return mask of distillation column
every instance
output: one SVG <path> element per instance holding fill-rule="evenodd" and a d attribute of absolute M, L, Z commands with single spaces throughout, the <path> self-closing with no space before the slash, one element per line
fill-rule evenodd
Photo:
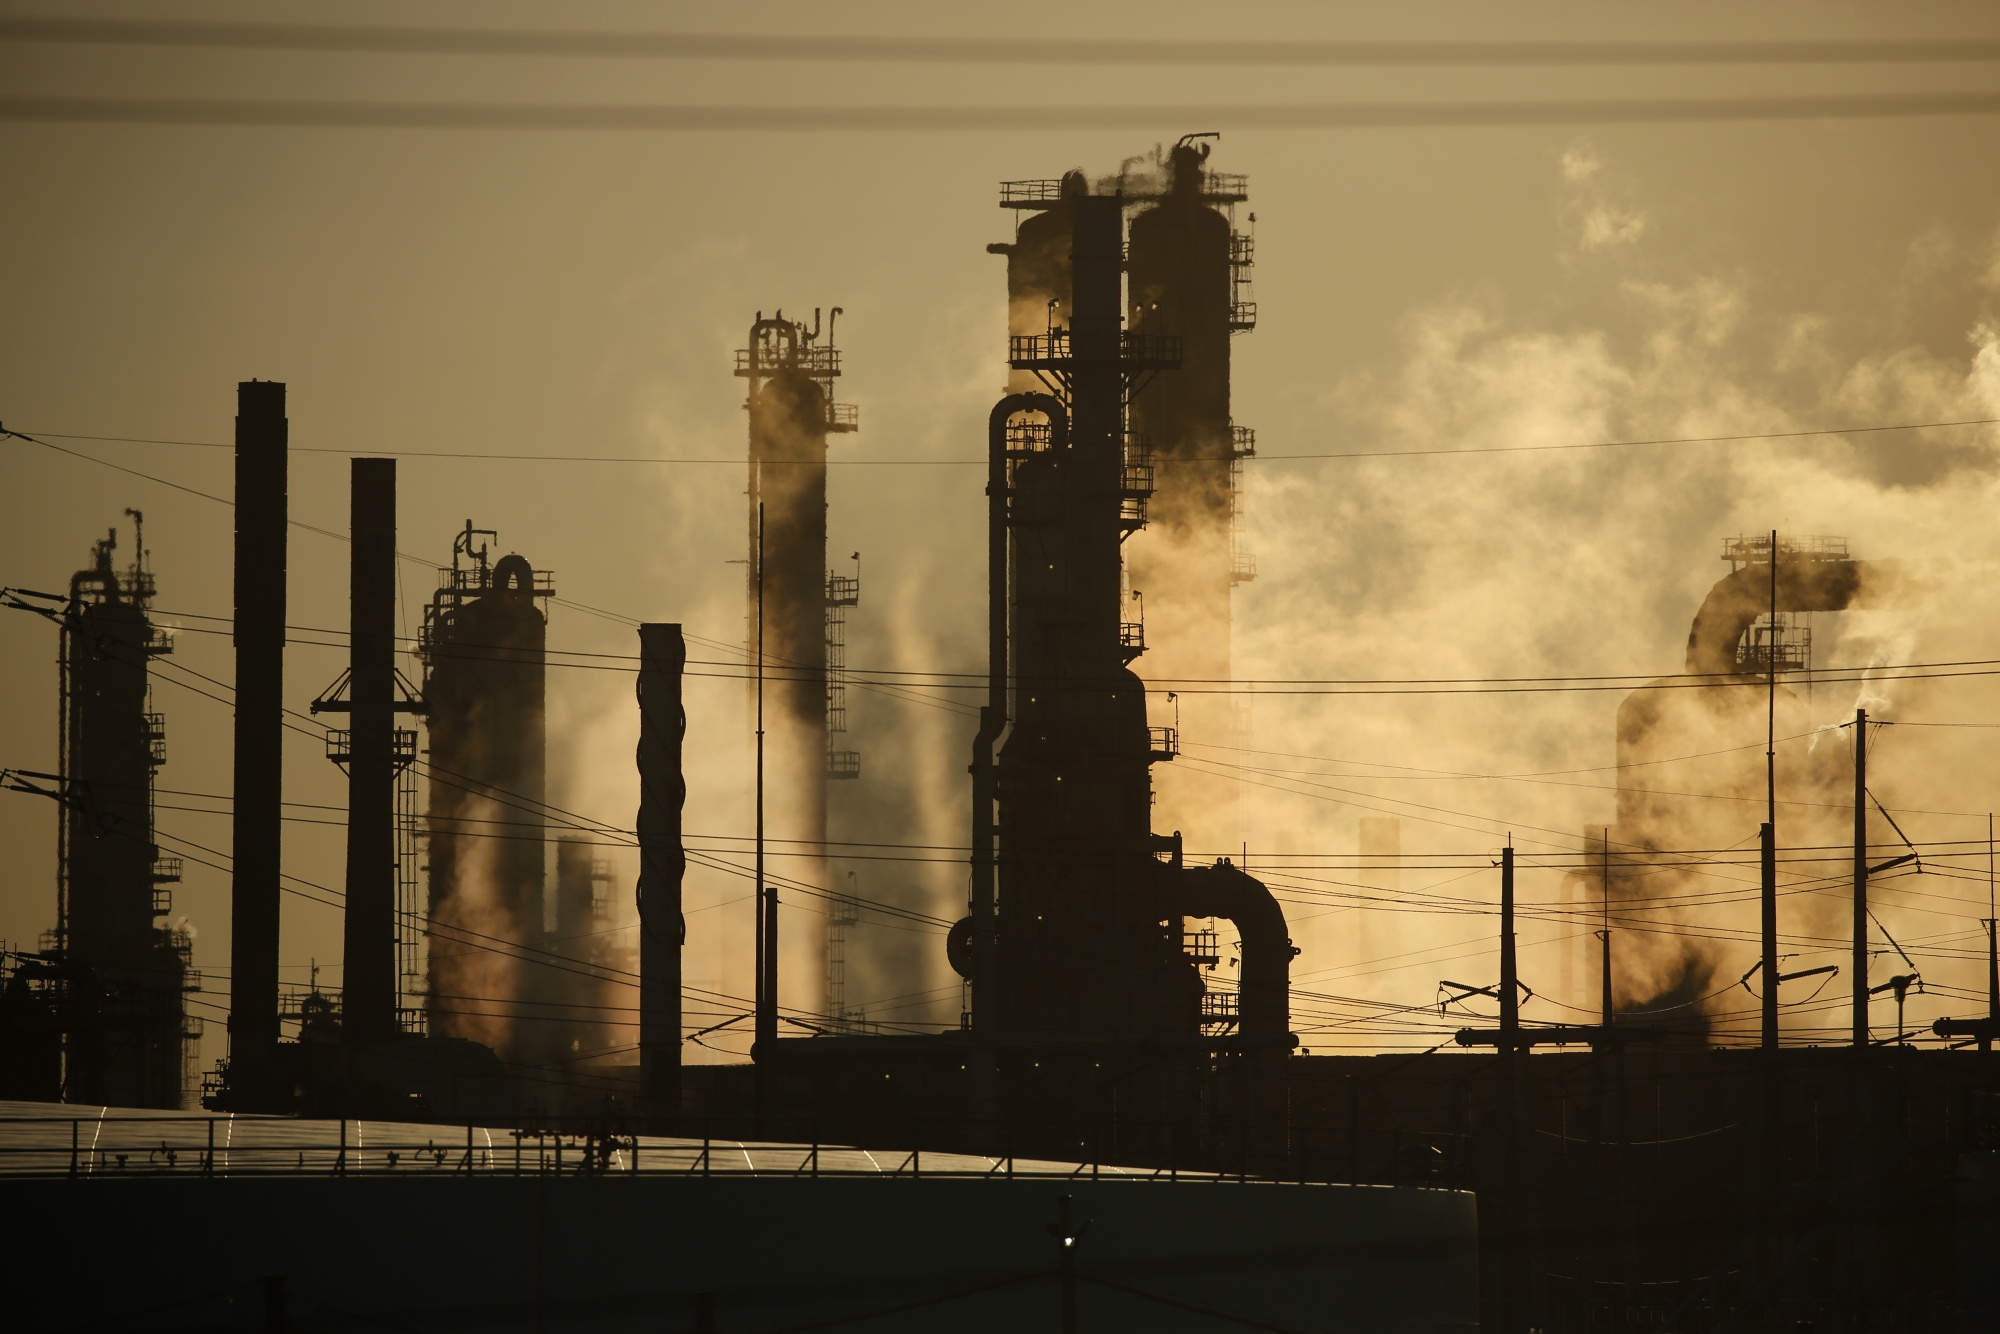
<path fill-rule="evenodd" d="M 1017 314 L 1040 302 L 1044 331 L 1010 334 L 1010 366 L 1033 375 L 1051 392 L 1010 394 L 993 411 L 989 489 L 991 522 L 1006 529 L 1005 585 L 994 584 L 992 670 L 998 672 L 974 752 L 974 915 L 953 934 L 961 970 L 976 977 L 975 1035 L 1012 1043 L 1067 1040 L 1201 1043 L 1204 1036 L 1265 1047 L 1287 1046 L 1290 945 L 1280 909 L 1265 888 L 1233 866 L 1183 867 L 1179 840 L 1151 832 L 1150 765 L 1174 757 L 1172 729 L 1148 726 L 1145 686 L 1128 666 L 1146 647 L 1141 626 L 1126 619 L 1120 541 L 1142 521 L 1133 504 L 1144 496 L 1127 442 L 1125 404 L 1156 373 L 1180 364 L 1178 338 L 1122 331 L 1123 195 L 1093 194 L 1079 172 L 1059 183 L 1010 183 L 1002 203 L 1036 199 L 1045 211 L 1022 225 L 1009 254 L 1010 307 Z M 1183 947 L 1183 918 L 1227 916 L 1243 934 L 1243 988 L 1221 1015 L 1207 1013 L 1201 976 Z M 1051 217 L 1068 229 L 1067 265 L 1052 264 Z M 986 889 L 997 862 L 997 895 Z M 997 830 L 987 802 L 997 795 Z"/>
<path fill-rule="evenodd" d="M 161 859 L 153 834 L 154 769 L 164 760 L 164 732 L 159 715 L 149 711 L 148 660 L 170 646 L 148 619 L 154 584 L 141 549 L 123 574 L 112 567 L 116 530 L 95 546 L 93 566 L 74 575 L 62 622 L 62 796 L 59 944 L 71 973 L 63 1091 L 65 1101 L 169 1109 L 181 1107 L 188 1023 L 185 1002 L 189 937 L 156 922 L 171 909 L 163 885 L 178 879 L 178 859 Z"/>
<path fill-rule="evenodd" d="M 1247 308 L 1235 299 L 1248 244 L 1217 205 L 1232 206 L 1245 198 L 1242 180 L 1206 172 L 1208 144 L 1190 136 L 1170 150 L 1164 193 L 1134 216 L 1130 225 L 1128 297 L 1131 329 L 1178 336 L 1183 346 L 1182 366 L 1133 401 L 1131 414 L 1132 441 L 1153 469 L 1146 527 L 1129 541 L 1128 579 L 1145 611 L 1149 650 L 1141 673 L 1167 690 L 1179 690 L 1179 727 L 1182 744 L 1237 745 L 1239 729 L 1232 698 L 1217 685 L 1231 677 L 1231 599 L 1233 586 L 1250 576 L 1253 566 L 1235 550 L 1238 469 L 1250 446 L 1250 433 L 1234 429 L 1231 418 L 1231 344 L 1233 332 L 1248 327 Z M 1181 764 L 1161 774 L 1157 819 L 1182 831 L 1189 848 L 1216 851 L 1235 848 L 1243 836 L 1236 779 L 1208 768 Z"/>
<path fill-rule="evenodd" d="M 517 553 L 490 559 L 495 532 L 475 529 L 468 519 L 426 611 L 420 638 L 428 732 L 429 922 L 427 1009 L 431 1034 L 480 1041 L 513 1062 L 533 1064 L 567 1055 L 562 1026 L 522 1003 L 561 1001 L 572 983 L 586 983 L 563 964 L 537 962 L 575 949 L 548 941 L 544 926 L 546 805 L 546 615 L 538 604 L 553 595 L 552 580 Z M 495 938 L 529 948 L 492 949 Z"/>
<path fill-rule="evenodd" d="M 737 352 L 735 374 L 747 381 L 748 443 L 748 657 L 753 669 L 762 658 L 766 827 L 772 880 L 828 888 L 828 782 L 858 778 L 859 756 L 832 744 L 836 728 L 845 728 L 844 688 L 838 679 L 838 629 L 858 594 L 858 579 L 830 578 L 827 567 L 827 435 L 855 430 L 853 409 L 833 400 L 833 380 L 842 373 L 830 317 L 823 336 L 816 311 L 814 326 L 758 313 L 745 348 Z M 821 1012 L 824 996 L 800 993 L 798 977 L 817 989 L 826 974 L 822 956 L 809 967 L 790 967 L 789 1004 Z M 803 962 L 802 949 L 816 947 L 811 935 L 802 935 L 791 956 Z M 775 934 L 775 911 L 764 917 L 767 933 Z M 782 944 L 770 961 L 784 957 Z"/>

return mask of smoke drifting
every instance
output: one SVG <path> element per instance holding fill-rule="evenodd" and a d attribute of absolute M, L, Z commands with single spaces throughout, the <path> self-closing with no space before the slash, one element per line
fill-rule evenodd
<path fill-rule="evenodd" d="M 1727 538 L 1769 532 L 1841 535 L 1857 557 L 1901 559 L 1913 577 L 1866 598 L 1799 602 L 1815 668 L 1989 657 L 1996 541 L 1979 515 L 1997 491 L 1991 427 L 1785 441 L 1257 466 L 1246 517 L 1260 554 L 1260 581 L 1238 594 L 1237 675 L 1269 679 L 1583 676 L 1677 671 Z M 1490 947 L 1491 921 L 1444 900 L 1491 900 L 1490 872 L 1442 855 L 1495 846 L 1509 833 L 1542 869 L 1524 875 L 1525 901 L 1560 907 L 1564 867 L 1601 894 L 1584 856 L 1584 826 L 1612 821 L 1614 962 L 1621 1008 L 1700 1004 L 1722 1039 L 1753 1034 L 1755 1001 L 1729 984 L 1755 959 L 1756 827 L 1762 819 L 1765 692 L 1748 685 L 1626 694 L 1626 688 L 1489 694 L 1253 696 L 1256 738 L 1241 749 L 1195 743 L 1196 758 L 1242 776 L 1255 848 L 1290 841 L 1353 850 L 1357 817 L 1394 813 L 1404 821 L 1405 892 L 1419 896 L 1403 954 L 1348 962 L 1312 939 L 1297 974 L 1307 989 L 1412 1004 Z M 1902 289 L 1881 294 L 1879 318 L 1761 307 L 1746 281 L 1674 261 L 1672 228 L 1595 148 L 1582 143 L 1556 162 L 1553 209 L 1567 285 L 1520 310 L 1491 292 L 1440 298 L 1406 317 L 1394 368 L 1342 378 L 1317 401 L 1336 438 L 1374 449 L 1501 448 L 1808 429 L 1848 423 L 1963 421 L 2000 416 L 1995 325 L 1975 321 L 1958 353 L 1927 351 L 1895 316 L 1951 285 L 1989 284 L 1990 251 L 1916 236 Z M 1840 960 L 1852 755 L 1838 726 L 1861 703 L 1899 723 L 1990 718 L 1976 680 L 1820 682 L 1801 672 L 1781 681 L 1777 718 L 1781 923 L 1786 971 Z M 1991 784 L 1993 761 L 1945 731 L 1903 727 L 1876 737 L 1871 788 L 1914 839 L 1984 839 L 1984 818 L 1960 795 Z M 1938 974 L 1965 968 L 1985 890 L 1929 876 L 1877 884 L 1878 915 L 1891 933 L 1939 942 Z M 1595 1010 L 1593 915 L 1571 909 L 1525 931 L 1524 976 L 1551 1004 Z M 1837 1028 L 1846 978 L 1810 1005 L 1811 983 L 1784 990 L 1786 1031 L 1805 1038 Z M 1337 856 L 1315 875 L 1273 873 L 1300 905 L 1352 902 L 1356 877 Z M 1870 838 L 1898 842 L 1884 822 Z"/>

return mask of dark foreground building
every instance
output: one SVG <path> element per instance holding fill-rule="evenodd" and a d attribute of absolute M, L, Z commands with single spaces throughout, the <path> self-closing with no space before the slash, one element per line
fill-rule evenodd
<path fill-rule="evenodd" d="M 662 1139 L 568 1139 L 426 1125 L 208 1117 L 161 1121 L 70 1107 L 0 1104 L 0 1170 L 13 1210 L 38 1220 L 9 1246 L 10 1316 L 20 1328 L 299 1330 L 363 1328 L 506 1331 L 768 1330 L 846 1327 L 878 1331 L 1207 1330 L 1226 1327 L 1437 1334 L 1473 1326 L 1477 1284 L 1472 1201 L 1464 1193 L 1172 1178 L 1081 1164 Z M 76 1244 L 115 1217 L 119 1234 L 146 1242 L 116 1249 Z M 399 1221 L 420 1218 L 457 1223 L 403 1235 Z M 96 1143 L 71 1154 L 69 1117 Z M 278 1220 L 313 1220 L 307 1244 Z"/>

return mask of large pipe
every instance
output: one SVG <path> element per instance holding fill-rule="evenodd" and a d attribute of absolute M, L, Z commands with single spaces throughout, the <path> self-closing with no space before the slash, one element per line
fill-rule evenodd
<path fill-rule="evenodd" d="M 682 808 L 687 794 L 681 759 L 687 719 L 681 693 L 686 648 L 680 624 L 647 623 L 640 626 L 641 663 L 637 685 L 641 729 L 637 755 L 641 792 L 636 830 L 641 857 L 637 894 L 640 929 L 640 1059 L 644 1104 L 654 1115 L 672 1115 L 679 1107 L 681 1020 L 681 949 L 686 939 L 681 892 L 686 862 L 682 839 Z"/>
<path fill-rule="evenodd" d="M 347 863 L 345 887 L 343 1036 L 354 1041 L 383 1041 L 399 1033 L 395 968 L 396 849 L 395 844 L 395 720 L 396 462 L 392 458 L 351 459 L 350 627 Z"/>
<path fill-rule="evenodd" d="M 1294 1040 L 1289 1028 L 1289 966 L 1296 952 L 1289 937 L 1282 908 L 1265 885 L 1224 859 L 1209 867 L 1183 869 L 1177 879 L 1171 911 L 1182 917 L 1221 918 L 1230 921 L 1240 933 L 1242 967 L 1240 985 L 1238 1035 L 1248 1043 L 1290 1046 Z"/>
<path fill-rule="evenodd" d="M 275 1093 L 278 1032 L 278 983 L 283 711 L 283 657 L 286 617 L 288 427 L 284 383 L 254 381 L 239 383 L 235 436 L 234 630 L 236 705 L 234 734 L 229 1085 L 239 1104 Z"/>
<path fill-rule="evenodd" d="M 988 697 L 973 745 L 972 885 L 970 906 L 972 925 L 972 1029 L 976 1038 L 991 1038 L 998 1015 L 994 994 L 997 956 L 995 921 L 997 872 L 996 826 L 997 772 L 993 757 L 1008 720 L 1008 489 L 1007 426 L 1013 415 L 1039 411 L 1050 421 L 1050 448 L 1067 446 L 1068 415 L 1060 400 L 1049 394 L 1034 392 L 1007 395 L 996 404 L 989 416 L 988 503 Z"/>
<path fill-rule="evenodd" d="M 1691 625 L 1684 668 L 1689 674 L 1738 675 L 1736 655 L 1739 643 L 1758 617 L 1774 610 L 1781 612 L 1822 612 L 1869 606 L 1894 572 L 1895 562 L 1803 559 L 1781 553 L 1775 582 L 1769 564 L 1748 565 L 1716 581 Z"/>

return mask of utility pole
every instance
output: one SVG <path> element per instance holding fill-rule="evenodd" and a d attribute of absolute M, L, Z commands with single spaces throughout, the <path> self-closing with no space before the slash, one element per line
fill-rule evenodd
<path fill-rule="evenodd" d="M 1868 1002 L 1869 998 L 1867 972 L 1868 954 L 1867 888 L 1869 868 L 1867 860 L 1866 781 L 1867 715 L 1865 709 L 1857 709 L 1854 726 L 1853 875 L 1852 930 L 1852 1045 L 1863 1050 L 1869 1045 Z"/>
<path fill-rule="evenodd" d="M 1777 953 L 1777 900 L 1775 838 L 1775 695 L 1778 653 L 1777 595 L 1778 533 L 1773 529 L 1770 541 L 1770 624 L 1766 642 L 1767 670 L 1767 818 L 1760 830 L 1761 968 L 1764 986 L 1761 1007 L 1761 1048 L 1770 1052 L 1778 1048 Z"/>
<path fill-rule="evenodd" d="M 2000 1022 L 2000 915 L 1995 908 L 1994 819 L 1989 811 L 1989 916 L 1985 923 L 1989 940 L 1988 962 L 1989 1026 Z M 1990 1052 L 1992 1048 L 1991 1032 L 1981 1040 L 1981 1052 Z"/>
<path fill-rule="evenodd" d="M 1610 880 L 1609 833 L 1608 826 L 1603 836 L 1602 889 L 1602 926 L 1598 933 L 1601 943 L 1601 1026 L 1608 1030 L 1614 1024 L 1614 995 L 1611 962 L 1611 931 L 1609 917 Z"/>
<path fill-rule="evenodd" d="M 1518 976 L 1515 934 L 1514 850 L 1510 840 L 1502 855 L 1500 968 L 1501 976 L 1499 992 L 1501 1039 L 1502 1052 L 1511 1055 L 1515 1048 L 1519 1025 L 1518 1000 Z"/>
<path fill-rule="evenodd" d="M 756 915 L 755 1043 L 761 1045 L 776 1040 L 777 990 L 777 922 L 775 889 L 766 882 L 765 745 L 765 552 L 764 511 L 761 501 L 758 510 L 756 583 L 758 628 L 757 632 L 756 705 L 754 904 Z"/>

